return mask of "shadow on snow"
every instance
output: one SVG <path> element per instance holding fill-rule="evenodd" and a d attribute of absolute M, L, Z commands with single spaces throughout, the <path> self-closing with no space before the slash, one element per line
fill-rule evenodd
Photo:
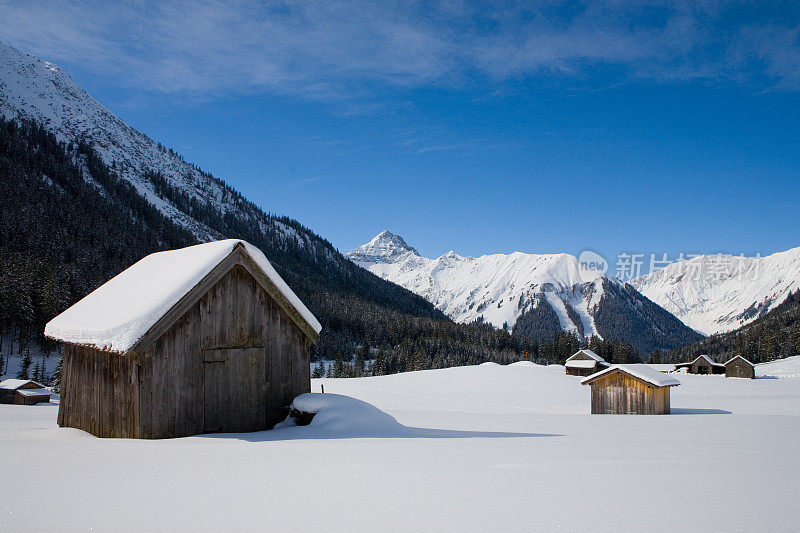
<path fill-rule="evenodd" d="M 217 439 L 237 439 L 252 442 L 261 442 L 297 440 L 355 439 L 360 438 L 392 438 L 447 439 L 470 438 L 519 438 L 552 437 L 564 436 L 557 434 L 547 434 L 512 432 L 465 431 L 459 430 L 432 429 L 401 426 L 390 431 L 332 432 L 314 429 L 308 426 L 298 426 L 250 433 L 214 433 L 198 435 L 195 437 Z"/>
<path fill-rule="evenodd" d="M 697 415 L 720 414 L 732 414 L 732 412 L 730 411 L 718 409 L 689 408 L 688 408 L 671 408 L 671 415 Z"/>

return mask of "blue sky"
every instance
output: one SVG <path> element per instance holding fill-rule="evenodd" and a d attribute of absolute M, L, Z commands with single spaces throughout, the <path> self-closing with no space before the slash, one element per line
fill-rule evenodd
<path fill-rule="evenodd" d="M 0 39 L 61 66 L 94 96 L 127 122 L 233 185 L 266 210 L 298 219 L 345 251 L 385 229 L 401 234 L 424 255 L 434 257 L 451 249 L 465 255 L 514 251 L 578 253 L 586 248 L 598 251 L 614 264 L 617 253 L 770 253 L 800 245 L 800 3 L 709 2 L 372 2 L 218 2 L 122 3 L 112 9 L 90 2 L 0 2 Z"/>

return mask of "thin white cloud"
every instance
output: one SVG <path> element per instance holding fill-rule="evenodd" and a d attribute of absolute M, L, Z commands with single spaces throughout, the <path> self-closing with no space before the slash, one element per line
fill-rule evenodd
<path fill-rule="evenodd" d="M 548 77 L 584 78 L 598 68 L 613 67 L 620 80 L 719 80 L 792 90 L 800 88 L 799 10 L 788 5 L 765 10 L 746 2 L 738 6 L 730 2 L 589 2 L 585 5 L 548 1 L 516 2 L 416 2 L 351 0 L 334 2 L 187 1 L 159 2 L 133 1 L 120 3 L 50 0 L 19 2 L 0 0 L 0 39 L 39 56 L 106 76 L 119 84 L 169 93 L 179 92 L 206 97 L 233 92 L 268 91 L 323 100 L 348 102 L 353 112 L 381 107 L 363 103 L 385 88 L 463 87 L 481 83 L 498 85 L 509 79 Z"/>

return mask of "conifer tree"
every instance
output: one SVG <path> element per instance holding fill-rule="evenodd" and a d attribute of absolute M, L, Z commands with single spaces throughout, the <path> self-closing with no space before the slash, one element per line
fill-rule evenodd
<path fill-rule="evenodd" d="M 337 351 L 334 361 L 333 366 L 333 378 L 339 378 L 344 376 L 344 369 L 341 351 Z"/>
<path fill-rule="evenodd" d="M 384 373 L 385 357 L 383 348 L 382 346 L 377 349 L 374 361 L 372 365 L 372 375 L 381 375 Z"/>
<path fill-rule="evenodd" d="M 315 366 L 312 374 L 312 378 L 322 378 L 324 375 L 325 370 L 324 368 L 324 364 L 322 360 L 319 360 Z"/>
<path fill-rule="evenodd" d="M 26 347 L 24 351 L 20 366 L 20 369 L 17 375 L 17 379 L 30 379 L 30 368 L 32 364 L 32 360 L 29 348 Z"/>
<path fill-rule="evenodd" d="M 60 392 L 61 381 L 62 373 L 62 366 L 63 358 L 59 358 L 59 359 L 54 369 L 52 380 L 52 386 L 56 392 Z"/>
<path fill-rule="evenodd" d="M 365 363 L 368 356 L 369 346 L 366 339 L 360 348 L 356 351 L 356 355 L 355 360 L 353 367 L 353 375 L 356 377 L 360 377 L 364 375 Z"/>

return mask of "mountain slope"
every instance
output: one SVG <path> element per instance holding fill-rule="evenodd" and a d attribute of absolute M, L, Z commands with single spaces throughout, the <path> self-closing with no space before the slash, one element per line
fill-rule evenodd
<path fill-rule="evenodd" d="M 676 316 L 692 328 L 707 335 L 729 331 L 747 324 L 764 315 L 785 300 L 791 292 L 800 289 L 800 247 L 761 258 L 753 258 L 734 256 L 699 256 L 683 262 L 674 263 L 663 269 L 635 279 L 630 282 L 637 290 Z"/>
<path fill-rule="evenodd" d="M 245 239 L 262 249 L 278 271 L 319 318 L 327 332 L 315 349 L 317 355 L 331 356 L 337 349 L 351 354 L 370 328 L 377 327 L 377 318 L 387 313 L 442 321 L 446 318 L 426 300 L 401 287 L 383 280 L 356 266 L 342 255 L 328 242 L 294 220 L 269 215 L 223 182 L 187 163 L 177 154 L 130 127 L 93 99 L 58 67 L 0 43 L 0 116 L 14 120 L 31 121 L 41 125 L 63 143 L 64 156 L 79 169 L 85 182 L 102 198 L 111 194 L 87 165 L 90 160 L 125 183 L 168 221 L 183 229 L 195 242 L 225 237 Z M 25 248 L 17 233 L 7 245 L 25 253 Z M 51 211 L 40 215 L 57 220 L 61 214 L 54 205 Z M 368 317 L 355 316 L 348 306 L 364 309 Z M 170 247 L 174 242 L 159 234 L 161 247 Z M 129 264 L 141 257 L 131 254 L 125 257 Z M 117 272 L 101 269 L 102 275 L 112 275 Z M 142 225 L 145 221 L 137 217 L 134 223 Z M 12 174 L 4 174 L 3 179 L 13 179 Z M 127 204 L 118 208 L 127 210 L 132 208 Z M 87 195 L 89 188 L 77 192 Z M 89 283 L 81 287 L 95 288 Z"/>
<path fill-rule="evenodd" d="M 423 258 L 399 236 L 384 231 L 369 242 L 346 254 L 351 260 L 383 278 L 399 284 L 426 298 L 453 320 L 463 323 L 481 321 L 541 340 L 552 339 L 555 333 L 563 331 L 575 334 L 579 338 L 598 337 L 629 342 L 639 350 L 648 353 L 656 349 L 669 349 L 701 338 L 679 321 L 638 293 L 635 289 L 601 273 L 583 269 L 575 257 L 567 254 L 497 254 L 478 257 L 463 257 L 451 251 L 436 259 Z"/>

